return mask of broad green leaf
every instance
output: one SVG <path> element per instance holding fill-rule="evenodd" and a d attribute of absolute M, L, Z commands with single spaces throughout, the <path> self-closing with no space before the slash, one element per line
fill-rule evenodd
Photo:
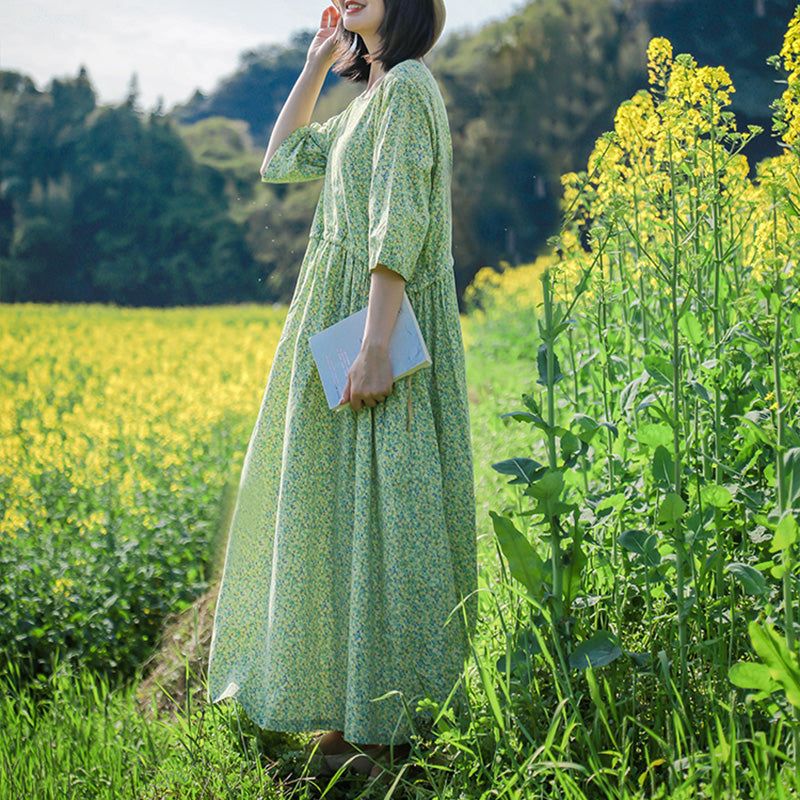
<path fill-rule="evenodd" d="M 688 383 L 689 387 L 702 399 L 706 402 L 710 402 L 710 396 L 707 390 L 704 385 L 699 382 L 695 380 L 690 380 Z"/>
<path fill-rule="evenodd" d="M 622 650 L 607 631 L 599 631 L 588 640 L 580 644 L 569 656 L 569 663 L 572 667 L 584 669 L 588 666 L 597 667 L 604 666 L 612 662 L 622 655 Z"/>
<path fill-rule="evenodd" d="M 748 624 L 748 629 L 753 647 L 758 655 L 769 670 L 771 678 L 781 684 L 788 701 L 794 706 L 800 709 L 800 668 L 795 654 L 789 650 L 783 637 L 768 623 L 763 626 L 753 621 Z"/>
<path fill-rule="evenodd" d="M 657 548 L 657 541 L 656 536 L 643 530 L 630 529 L 622 532 L 618 538 L 618 542 L 624 549 L 641 557 L 641 560 L 649 566 L 657 566 L 662 560 Z"/>
<path fill-rule="evenodd" d="M 656 449 L 653 457 L 652 466 L 652 472 L 654 479 L 658 485 L 668 487 L 673 486 L 674 474 L 674 462 L 670 453 L 666 447 L 659 445 Z"/>
<path fill-rule="evenodd" d="M 776 564 L 770 568 L 770 574 L 778 580 L 782 580 L 783 577 L 786 571 L 786 564 Z"/>
<path fill-rule="evenodd" d="M 604 511 L 606 509 L 611 508 L 619 512 L 625 505 L 627 499 L 624 493 L 618 493 L 605 498 L 596 505 L 596 512 Z"/>
<path fill-rule="evenodd" d="M 490 510 L 493 526 L 502 551 L 508 563 L 511 576 L 524 585 L 531 595 L 536 597 L 541 596 L 542 582 L 546 574 L 546 569 L 544 563 L 523 533 L 519 531 L 510 519 Z"/>
<path fill-rule="evenodd" d="M 693 345 L 698 346 L 704 343 L 705 337 L 702 326 L 699 320 L 691 310 L 687 310 L 681 317 L 678 323 L 678 328 Z"/>
<path fill-rule="evenodd" d="M 496 660 L 495 667 L 500 674 L 504 674 L 506 670 L 506 660 L 508 657 L 510 673 L 523 680 L 531 681 L 534 656 L 541 652 L 541 647 L 533 631 L 526 627 L 519 635 L 513 647 L 510 643 L 505 653 Z"/>
<path fill-rule="evenodd" d="M 788 450 L 784 453 L 783 462 L 783 468 L 784 476 L 783 485 L 784 495 L 788 507 L 796 510 L 800 510 L 800 448 L 795 447 Z"/>
<path fill-rule="evenodd" d="M 655 423 L 646 423 L 639 426 L 637 430 L 637 438 L 639 442 L 653 448 L 660 446 L 667 448 L 672 444 L 673 438 L 673 434 L 672 430 L 668 425 Z"/>
<path fill-rule="evenodd" d="M 755 410 L 742 415 L 732 414 L 731 418 L 742 420 L 743 427 L 750 435 L 753 441 L 760 442 L 771 446 L 775 439 L 773 426 L 769 419 L 769 414 L 760 410 Z"/>
<path fill-rule="evenodd" d="M 798 526 L 796 521 L 791 513 L 786 513 L 778 523 L 770 547 L 770 551 L 775 552 L 782 551 L 788 548 L 797 541 L 798 535 Z"/>
<path fill-rule="evenodd" d="M 528 483 L 536 477 L 539 470 L 545 469 L 540 463 L 532 459 L 525 457 L 518 457 L 491 464 L 492 468 L 502 474 L 511 475 L 515 478 L 507 483 L 509 485 L 523 483 Z"/>
<path fill-rule="evenodd" d="M 537 381 L 540 385 L 548 386 L 547 369 L 547 347 L 546 343 L 542 343 L 539 347 L 537 355 L 537 363 L 539 374 Z M 553 351 L 553 379 L 552 381 L 553 385 L 564 377 L 561 371 L 560 365 L 556 353 Z"/>
<path fill-rule="evenodd" d="M 735 576 L 748 594 L 758 596 L 765 595 L 768 591 L 768 587 L 762 573 L 750 565 L 739 562 L 731 562 L 726 565 L 725 570 Z"/>
<path fill-rule="evenodd" d="M 568 431 L 561 436 L 560 443 L 561 456 L 564 460 L 568 459 L 570 455 L 576 453 L 580 450 L 581 444 L 579 439 L 573 432 Z"/>
<path fill-rule="evenodd" d="M 664 385 L 671 386 L 673 379 L 673 370 L 672 363 L 665 357 L 651 354 L 644 357 L 643 362 L 645 368 L 650 376 L 658 383 Z"/>
<path fill-rule="evenodd" d="M 572 424 L 577 426 L 579 429 L 577 433 L 578 438 L 588 444 L 590 444 L 592 439 L 597 432 L 599 428 L 598 424 L 595 420 L 588 416 L 583 414 L 577 414 L 573 417 Z"/>
<path fill-rule="evenodd" d="M 763 664 L 755 662 L 737 662 L 730 667 L 728 671 L 729 680 L 735 685 L 747 689 L 754 689 L 771 693 L 779 688 L 779 684 L 771 678 L 769 669 Z"/>
<path fill-rule="evenodd" d="M 679 521 L 686 509 L 685 501 L 675 492 L 669 492 L 665 497 L 659 509 L 657 522 L 673 526 Z"/>
<path fill-rule="evenodd" d="M 618 438 L 618 429 L 616 425 L 610 422 L 604 421 L 598 424 L 608 429 L 611 433 L 614 439 Z"/>
<path fill-rule="evenodd" d="M 537 481 L 531 484 L 529 491 L 531 495 L 540 499 L 554 499 L 560 496 L 564 483 L 563 474 L 561 470 L 555 469 L 547 469 Z"/>
<path fill-rule="evenodd" d="M 709 483 L 702 487 L 700 493 L 702 501 L 706 504 L 716 508 L 723 509 L 727 508 L 731 503 L 733 498 L 731 493 L 726 487 L 713 483 Z"/>

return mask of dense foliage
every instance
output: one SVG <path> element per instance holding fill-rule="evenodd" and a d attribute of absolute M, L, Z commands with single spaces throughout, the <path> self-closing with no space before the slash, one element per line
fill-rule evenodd
<path fill-rule="evenodd" d="M 121 310 L 102 307 L 5 305 L 0 312 L 0 466 L 0 663 L 17 662 L 23 679 L 49 672 L 57 650 L 65 660 L 125 679 L 150 654 L 166 615 L 188 606 L 208 585 L 216 537 L 222 532 L 221 501 L 225 492 L 235 490 L 236 475 L 286 311 L 262 307 L 225 306 L 217 309 Z"/>
<path fill-rule="evenodd" d="M 549 724 L 553 737 L 572 732 L 558 755 L 589 767 L 597 796 L 614 797 L 623 765 L 652 786 L 676 785 L 692 772 L 713 776 L 709 790 L 732 787 L 716 762 L 753 760 L 765 773 L 738 776 L 758 797 L 777 776 L 786 752 L 800 768 L 800 668 L 797 643 L 797 546 L 800 530 L 800 271 L 800 6 L 774 64 L 785 72 L 785 89 L 774 105 L 774 133 L 783 147 L 782 155 L 759 162 L 753 180 L 742 149 L 761 129 L 739 130 L 729 107 L 735 89 L 725 68 L 700 66 L 690 54 L 674 55 L 671 41 L 659 36 L 648 44 L 649 90 L 639 91 L 618 109 L 613 130 L 599 138 L 584 171 L 563 175 L 565 223 L 543 272 L 536 386 L 522 396 L 524 409 L 507 411 L 505 419 L 529 427 L 534 448 L 492 465 L 520 489 L 517 505 L 490 512 L 511 579 L 522 590 L 503 609 L 507 651 L 497 662 L 501 691 L 484 672 L 479 676 L 498 727 L 534 742 L 542 725 Z M 533 680 L 541 687 L 544 668 L 550 700 L 530 706 L 521 700 Z M 561 703 L 556 720 L 543 717 L 556 702 Z M 707 752 L 709 738 L 728 748 Z"/>

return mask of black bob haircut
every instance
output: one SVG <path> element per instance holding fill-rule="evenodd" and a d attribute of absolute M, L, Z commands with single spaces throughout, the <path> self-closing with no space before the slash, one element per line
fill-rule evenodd
<path fill-rule="evenodd" d="M 382 45 L 378 52 L 369 53 L 360 35 L 345 28 L 341 17 L 337 25 L 337 52 L 341 53 L 331 70 L 336 74 L 355 82 L 366 82 L 369 77 L 371 60 L 380 61 L 387 72 L 397 64 L 407 59 L 420 58 L 429 52 L 436 39 L 436 28 L 437 20 L 433 0 L 384 0 L 385 10 L 382 22 L 377 32 L 381 39 Z"/>

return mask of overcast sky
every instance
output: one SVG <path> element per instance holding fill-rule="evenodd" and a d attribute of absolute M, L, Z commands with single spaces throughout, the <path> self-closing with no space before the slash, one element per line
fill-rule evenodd
<path fill-rule="evenodd" d="M 14 69 L 30 76 L 42 90 L 52 77 L 75 76 L 81 63 L 86 67 L 101 103 L 117 103 L 125 97 L 132 73 L 137 73 L 142 108 L 151 109 L 161 94 L 166 108 L 187 99 L 197 87 L 209 93 L 220 78 L 235 71 L 240 53 L 270 42 L 285 42 L 292 31 L 317 25 L 328 0 L 269 0 L 259 3 L 230 0 L 226 3 L 203 0 L 141 0 L 137 3 L 90 0 L 1 0 L 0 5 L 0 69 Z M 488 20 L 503 17 L 524 5 L 524 0 L 449 0 L 445 34 L 456 29 L 473 28 Z"/>

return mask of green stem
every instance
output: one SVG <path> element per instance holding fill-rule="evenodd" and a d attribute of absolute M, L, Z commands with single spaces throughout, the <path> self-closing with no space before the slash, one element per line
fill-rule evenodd
<path fill-rule="evenodd" d="M 547 386 L 548 458 L 550 469 L 557 469 L 557 458 L 555 428 L 555 392 L 554 381 L 555 373 L 554 338 L 555 322 L 549 270 L 545 270 L 542 277 L 545 318 L 545 335 L 547 370 Z M 552 622 L 554 637 L 558 647 L 563 612 L 562 599 L 562 557 L 559 525 L 556 517 L 551 515 L 549 519 L 551 546 L 553 618 Z"/>
<path fill-rule="evenodd" d="M 675 493 L 681 498 L 681 488 L 680 405 L 680 362 L 678 316 L 678 279 L 680 248 L 678 237 L 678 221 L 675 180 L 671 133 L 668 133 L 669 162 L 670 166 L 672 218 L 672 255 L 670 281 L 670 299 L 672 343 L 673 456 L 674 462 L 673 484 Z M 682 520 L 676 520 L 674 524 L 676 561 L 676 586 L 678 601 L 678 622 L 679 634 L 681 695 L 685 697 L 687 646 L 684 587 L 685 557 Z"/>

